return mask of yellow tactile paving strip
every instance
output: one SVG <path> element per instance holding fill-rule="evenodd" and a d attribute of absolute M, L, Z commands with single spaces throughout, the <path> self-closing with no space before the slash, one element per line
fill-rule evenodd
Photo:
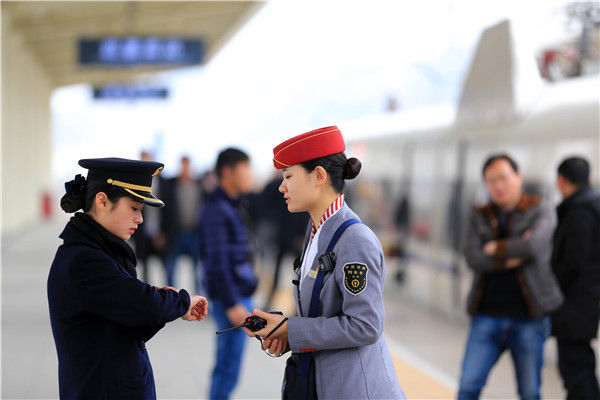
<path fill-rule="evenodd" d="M 396 371 L 397 376 L 401 386 L 407 398 L 411 400 L 426 399 L 451 399 L 456 397 L 451 389 L 445 385 L 429 376 L 425 373 L 415 367 L 407 361 L 392 352 L 392 357 Z"/>

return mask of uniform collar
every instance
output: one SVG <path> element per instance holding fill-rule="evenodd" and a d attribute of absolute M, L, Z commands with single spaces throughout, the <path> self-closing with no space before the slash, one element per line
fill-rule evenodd
<path fill-rule="evenodd" d="M 92 243 L 109 254 L 112 259 L 116 260 L 131 276 L 136 277 L 136 271 L 135 269 L 137 262 L 135 254 L 132 248 L 123 240 L 111 233 L 87 214 L 82 212 L 77 212 L 70 220 L 60 236 L 66 243 L 79 243 L 88 244 Z"/>
<path fill-rule="evenodd" d="M 312 226 L 311 239 L 313 239 L 317 231 L 322 227 L 324 223 L 341 209 L 345 202 L 344 200 L 345 198 L 344 194 L 340 194 L 332 204 L 330 205 L 321 218 L 318 226 L 315 226 L 313 221 Z"/>

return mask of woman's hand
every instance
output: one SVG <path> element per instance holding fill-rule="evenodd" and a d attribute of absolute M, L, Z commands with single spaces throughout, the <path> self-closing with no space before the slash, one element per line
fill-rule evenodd
<path fill-rule="evenodd" d="M 287 339 L 280 338 L 274 339 L 269 338 L 264 340 L 262 345 L 262 349 L 268 351 L 268 353 L 277 357 L 281 356 L 286 350 L 288 345 Z"/>
<path fill-rule="evenodd" d="M 253 314 L 259 317 L 266 321 L 266 327 L 256 332 L 252 332 L 247 328 L 243 328 L 247 335 L 251 337 L 259 336 L 264 338 L 276 327 L 286 318 L 283 315 L 273 314 L 256 309 L 255 309 Z M 274 332 L 271 335 L 267 340 L 278 339 L 282 342 L 284 339 L 287 347 L 287 322 L 282 325 Z"/>
<path fill-rule="evenodd" d="M 190 306 L 187 313 L 182 317 L 184 320 L 191 321 L 200 321 L 206 317 L 207 313 L 207 308 L 208 304 L 207 299 L 201 296 L 195 295 L 190 297 Z"/>

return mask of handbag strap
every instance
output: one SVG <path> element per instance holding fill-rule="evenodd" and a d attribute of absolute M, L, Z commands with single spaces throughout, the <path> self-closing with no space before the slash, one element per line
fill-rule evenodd
<path fill-rule="evenodd" d="M 324 269 L 320 265 L 314 286 L 312 291 L 308 317 L 311 318 L 317 317 L 319 312 L 320 294 L 321 291 L 325 273 Z M 338 228 L 335 232 L 328 246 L 326 251 L 327 253 L 331 252 L 337 243 L 340 238 L 347 228 L 354 224 L 361 223 L 361 221 L 356 218 L 347 220 L 341 225 Z"/>
<path fill-rule="evenodd" d="M 308 390 L 309 380 L 308 378 L 312 357 L 311 353 L 300 353 L 298 359 L 298 364 L 296 374 L 294 391 L 296 399 L 310 399 Z M 311 296 L 311 300 L 309 310 L 308 317 L 311 318 L 317 317 L 319 312 L 320 296 L 325 273 L 325 269 L 319 264 L 319 269 Z M 328 246 L 326 253 L 331 252 L 346 229 L 353 224 L 361 223 L 361 221 L 355 218 L 346 221 L 336 230 Z"/>

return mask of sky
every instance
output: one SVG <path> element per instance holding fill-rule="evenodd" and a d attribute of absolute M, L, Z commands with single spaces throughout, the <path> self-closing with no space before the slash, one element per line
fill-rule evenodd
<path fill-rule="evenodd" d="M 90 85 L 74 85 L 56 90 L 52 98 L 53 134 L 53 173 L 57 183 L 72 178 L 79 158 L 112 156 L 136 158 L 141 149 L 150 149 L 165 166 L 165 175 L 177 174 L 179 157 L 184 154 L 191 156 L 195 170 L 201 171 L 211 167 L 220 148 L 236 146 L 250 152 L 257 170 L 264 172 L 271 168 L 270 150 L 278 143 L 294 135 L 316 128 L 383 113 L 390 98 L 395 99 L 401 111 L 433 105 L 455 105 L 470 59 L 482 29 L 505 18 L 511 18 L 515 27 L 517 40 L 525 42 L 534 49 L 561 39 L 576 29 L 567 25 L 563 16 L 564 1 L 437 1 L 415 2 L 365 0 L 361 1 L 279 1 L 267 2 L 206 66 L 181 69 L 144 78 L 147 82 L 166 85 L 171 91 L 167 101 L 100 101 L 92 99 Z"/>

